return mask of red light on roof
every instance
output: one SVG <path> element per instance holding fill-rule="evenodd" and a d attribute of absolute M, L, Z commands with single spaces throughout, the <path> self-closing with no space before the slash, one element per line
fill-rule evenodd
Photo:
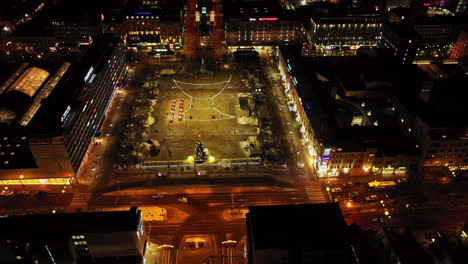
<path fill-rule="evenodd" d="M 88 101 L 86 101 L 86 105 L 88 105 Z"/>
<path fill-rule="evenodd" d="M 94 108 L 93 113 L 97 112 L 96 111 L 96 108 Z"/>

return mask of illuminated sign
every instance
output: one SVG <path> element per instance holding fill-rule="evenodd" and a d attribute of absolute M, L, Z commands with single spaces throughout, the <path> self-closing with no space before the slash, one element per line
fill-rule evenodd
<path fill-rule="evenodd" d="M 256 21 L 256 18 L 250 18 L 249 21 Z"/>
<path fill-rule="evenodd" d="M 202 14 L 206 14 L 206 7 L 202 7 Z"/>
<path fill-rule="evenodd" d="M 148 12 L 138 12 L 140 13 L 136 13 L 136 15 L 149 15 L 152 13 Z"/>
<path fill-rule="evenodd" d="M 276 21 L 279 19 L 276 17 L 272 18 L 259 18 L 259 21 Z"/>
<path fill-rule="evenodd" d="M 426 6 L 430 6 L 430 3 L 425 3 L 422 5 Z"/>

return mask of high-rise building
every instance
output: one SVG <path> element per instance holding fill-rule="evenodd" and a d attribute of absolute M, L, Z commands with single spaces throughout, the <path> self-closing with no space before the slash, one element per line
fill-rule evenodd
<path fill-rule="evenodd" d="M 2 217 L 0 221 L 2 228 L 0 232 L 0 250 L 1 254 L 0 263 L 68 263 L 72 264 L 87 263 L 94 263 L 98 264 L 111 263 L 139 264 L 144 262 L 147 240 L 142 214 L 135 206 L 128 211 L 95 212 L 87 213 L 49 214 Z"/>
<path fill-rule="evenodd" d="M 0 90 L 0 99 L 2 107 L 0 112 L 1 158 L 0 170 L 0 181 L 4 184 L 67 184 L 70 178 L 77 173 L 90 144 L 106 114 L 118 86 L 125 74 L 127 69 L 124 55 L 117 40 L 107 35 L 103 35 L 94 40 L 88 51 L 79 63 L 72 64 L 65 62 L 53 73 L 39 67 L 24 64 L 3 83 Z"/>

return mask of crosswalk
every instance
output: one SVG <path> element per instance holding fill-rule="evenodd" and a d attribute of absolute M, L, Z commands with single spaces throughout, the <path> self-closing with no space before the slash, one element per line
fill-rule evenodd
<path fill-rule="evenodd" d="M 79 211 L 84 212 L 88 211 L 88 205 L 93 195 L 92 193 L 75 193 L 68 207 L 70 211 Z"/>
<path fill-rule="evenodd" d="M 320 183 L 313 184 L 309 183 L 308 182 L 305 186 L 306 193 L 310 203 L 326 203 L 328 202 L 323 189 Z"/>

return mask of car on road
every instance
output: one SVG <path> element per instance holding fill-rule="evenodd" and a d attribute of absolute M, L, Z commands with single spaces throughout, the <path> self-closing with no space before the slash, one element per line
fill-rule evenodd
<path fill-rule="evenodd" d="M 388 192 L 384 194 L 386 198 L 394 198 L 396 196 L 395 193 L 391 192 Z"/>
<path fill-rule="evenodd" d="M 377 201 L 378 198 L 377 195 L 369 195 L 371 196 L 366 196 L 365 198 L 367 202 L 376 201 Z"/>
<path fill-rule="evenodd" d="M 94 171 L 97 169 L 94 167 L 93 166 L 91 170 Z"/>
<path fill-rule="evenodd" d="M 353 182 L 345 182 L 347 183 L 343 183 L 343 187 L 352 186 L 353 184 Z"/>
<path fill-rule="evenodd" d="M 350 199 L 351 200 L 355 200 L 359 197 L 359 193 L 357 192 L 350 192 L 352 193 L 348 193 L 348 195 Z"/>
<path fill-rule="evenodd" d="M 182 196 L 178 198 L 178 200 L 179 202 L 188 203 L 188 199 L 189 198 L 185 197 Z"/>
<path fill-rule="evenodd" d="M 332 188 L 331 191 L 333 193 L 338 193 L 344 191 L 340 188 Z"/>
<path fill-rule="evenodd" d="M 28 191 L 24 190 L 22 191 L 18 191 L 17 194 L 20 195 L 28 195 L 31 193 Z"/>
<path fill-rule="evenodd" d="M 407 178 L 401 178 L 396 181 L 399 183 L 406 183 L 407 182 Z"/>
<path fill-rule="evenodd" d="M 383 219 L 381 218 L 373 218 L 370 220 L 374 223 L 383 223 Z"/>
<path fill-rule="evenodd" d="M 155 194 L 157 195 L 153 195 L 152 198 L 164 198 L 164 194 Z"/>

